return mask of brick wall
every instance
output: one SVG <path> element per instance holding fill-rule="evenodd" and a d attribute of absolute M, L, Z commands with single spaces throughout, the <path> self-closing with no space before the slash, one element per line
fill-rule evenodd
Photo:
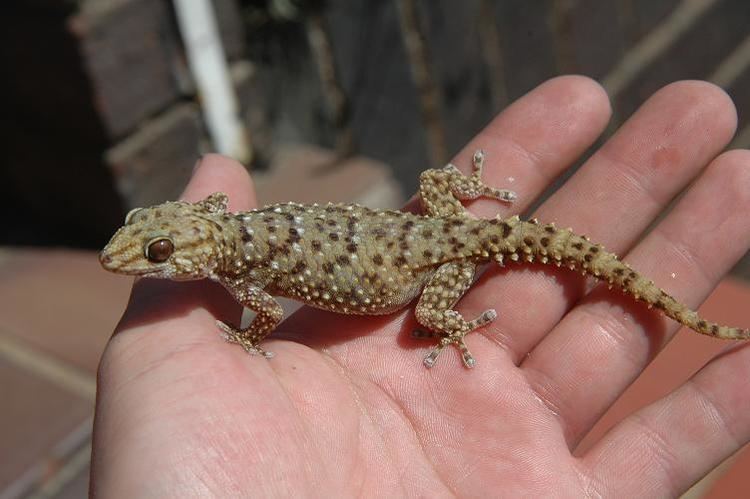
<path fill-rule="evenodd" d="M 426 124 L 405 48 L 397 1 L 329 0 L 320 14 L 330 40 L 338 81 L 348 99 L 347 125 L 358 153 L 387 163 L 406 192 L 414 191 L 419 172 L 440 157 L 450 156 L 508 103 L 552 75 L 575 72 L 599 78 L 612 94 L 616 124 L 625 119 L 658 87 L 682 78 L 712 79 L 722 84 L 738 104 L 741 126 L 735 146 L 750 146 L 750 39 L 747 32 L 750 4 L 744 0 L 541 0 L 466 1 L 414 0 L 418 27 L 421 31 L 438 99 L 438 113 Z M 172 197 L 180 190 L 200 150 L 210 148 L 168 0 L 89 0 L 64 9 L 70 3 L 33 0 L 11 3 L 2 22 L 0 50 L 11 68 L 8 114 L 2 117 L 4 137 L 10 138 L 0 191 L 9 203 L 29 210 L 21 224 L 7 211 L 2 221 L 7 228 L 4 241 L 98 246 L 119 223 L 126 208 Z M 269 16 L 261 23 L 250 22 L 267 3 L 251 0 L 215 0 L 222 39 L 232 66 L 246 122 L 262 158 L 271 145 L 291 142 L 335 146 L 337 131 L 306 36 L 306 18 L 279 20 Z M 445 141 L 436 155 L 429 131 L 438 129 Z"/>
<path fill-rule="evenodd" d="M 23 206 L 24 216 L 19 218 L 16 211 L 3 210 L 4 243 L 100 247 L 119 224 L 128 208 L 176 197 L 207 141 L 169 0 L 92 0 L 78 3 L 35 1 L 11 3 L 2 21 L 0 51 L 9 68 L 8 114 L 4 116 L 2 131 L 9 144 L 0 181 L 1 193 L 10 206 Z M 222 41 L 229 60 L 245 66 L 250 63 L 238 61 L 244 53 L 244 38 L 240 15 L 234 0 L 214 0 Z M 239 71 L 237 84 L 247 89 L 251 70 Z"/>

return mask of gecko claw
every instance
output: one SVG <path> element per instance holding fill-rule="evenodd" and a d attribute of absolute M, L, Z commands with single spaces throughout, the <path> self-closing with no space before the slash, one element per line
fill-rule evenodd
<path fill-rule="evenodd" d="M 474 358 L 469 352 L 465 352 L 462 356 L 462 360 L 463 360 L 465 366 L 470 369 L 474 368 L 476 364 L 476 362 Z"/>

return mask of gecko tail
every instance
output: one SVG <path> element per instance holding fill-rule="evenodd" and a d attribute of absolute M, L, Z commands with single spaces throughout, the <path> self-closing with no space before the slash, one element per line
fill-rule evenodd
<path fill-rule="evenodd" d="M 551 224 L 542 225 L 535 221 L 518 223 L 518 234 L 521 244 L 517 253 L 526 261 L 539 261 L 580 271 L 606 283 L 612 288 L 616 288 L 653 308 L 660 310 L 667 316 L 699 333 L 718 338 L 731 340 L 750 339 L 750 329 L 723 326 L 704 320 L 694 311 L 667 293 L 650 280 L 619 259 L 615 254 L 605 251 L 602 246 L 591 242 L 584 236 L 580 236 L 567 229 L 559 229 Z M 522 259 L 517 257 L 511 260 Z"/>

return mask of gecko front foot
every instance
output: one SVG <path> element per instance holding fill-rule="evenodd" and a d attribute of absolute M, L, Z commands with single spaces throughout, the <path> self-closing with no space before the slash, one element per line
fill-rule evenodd
<path fill-rule="evenodd" d="M 443 334 L 436 332 L 420 330 L 415 330 L 411 335 L 416 338 L 440 338 L 440 342 L 433 349 L 423 360 L 425 367 L 430 368 L 434 366 L 438 357 L 445 347 L 452 344 L 458 348 L 461 354 L 464 365 L 468 368 L 472 368 L 476 365 L 476 361 L 465 343 L 464 339 L 467 334 L 490 323 L 497 318 L 497 312 L 493 309 L 488 309 L 472 321 L 466 322 L 464 328 L 453 333 L 447 334 Z"/>
<path fill-rule="evenodd" d="M 216 320 L 216 324 L 221 329 L 223 339 L 230 343 L 238 344 L 248 353 L 252 355 L 260 355 L 266 358 L 270 358 L 274 356 L 273 352 L 266 351 L 258 346 L 259 340 L 249 331 L 235 328 L 221 321 Z"/>

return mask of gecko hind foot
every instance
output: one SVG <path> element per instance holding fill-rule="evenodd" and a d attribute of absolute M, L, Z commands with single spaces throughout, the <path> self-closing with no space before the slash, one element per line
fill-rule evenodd
<path fill-rule="evenodd" d="M 258 346 L 256 342 L 244 332 L 225 323 L 217 320 L 216 323 L 220 330 L 222 338 L 229 343 L 238 344 L 248 353 L 252 355 L 259 355 L 269 359 L 274 356 L 274 352 L 267 351 Z"/>
<path fill-rule="evenodd" d="M 451 344 L 455 345 L 460 351 L 464 365 L 468 368 L 472 368 L 476 365 L 476 361 L 466 345 L 464 339 L 465 333 L 458 333 L 442 337 L 439 344 L 428 354 L 424 357 L 423 362 L 426 368 L 430 368 L 435 365 L 438 357 L 445 347 Z"/>
<path fill-rule="evenodd" d="M 426 368 L 430 368 L 434 366 L 438 357 L 442 352 L 446 346 L 453 344 L 459 349 L 464 365 L 468 368 L 472 368 L 476 366 L 476 361 L 465 343 L 465 335 L 488 324 L 497 318 L 497 312 L 493 309 L 488 309 L 475 319 L 466 323 L 466 327 L 460 331 L 446 335 L 438 332 L 419 330 L 415 330 L 411 335 L 416 338 L 440 338 L 440 342 L 435 346 L 431 352 L 424 357 L 423 362 Z"/>

